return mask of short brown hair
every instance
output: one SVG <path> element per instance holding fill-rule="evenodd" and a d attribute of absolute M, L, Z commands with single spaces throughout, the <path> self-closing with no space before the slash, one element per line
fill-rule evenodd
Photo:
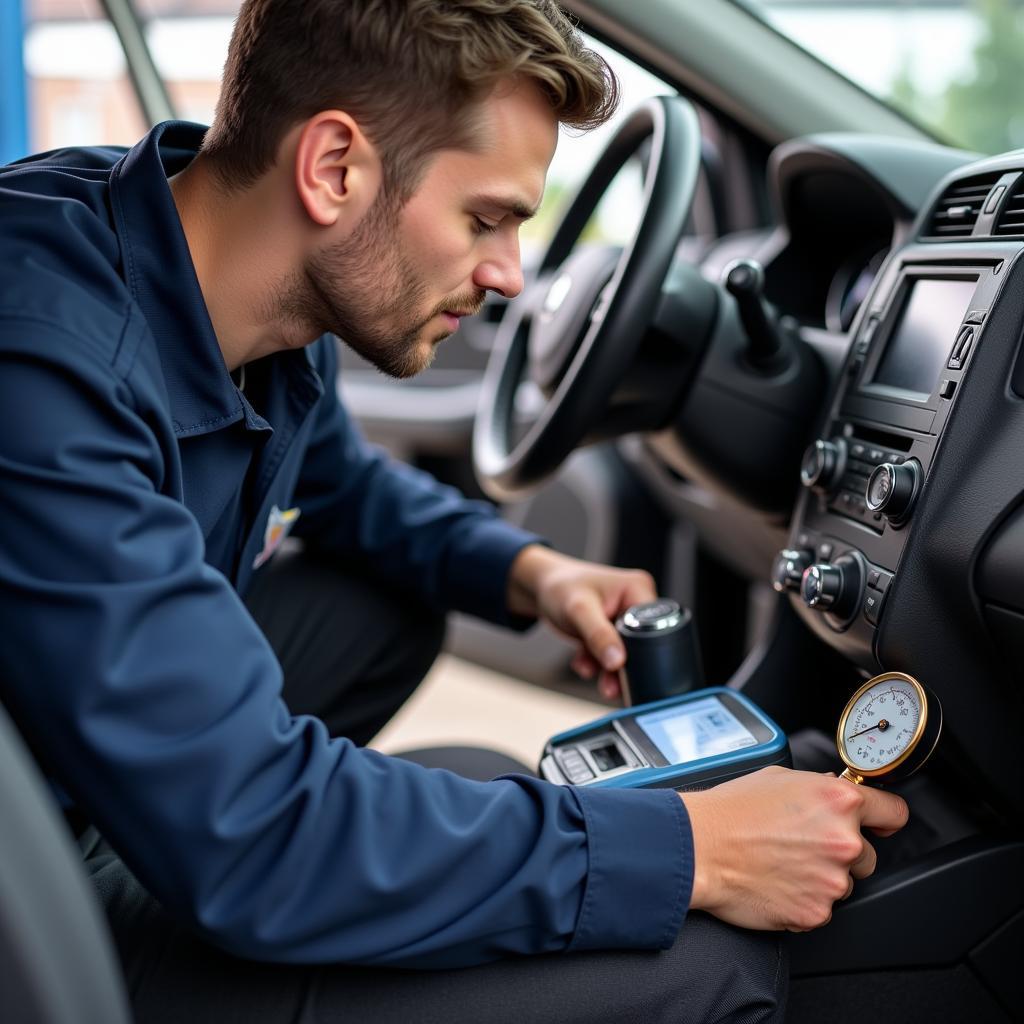
<path fill-rule="evenodd" d="M 604 59 L 585 46 L 571 22 L 553 0 L 245 0 L 235 24 L 214 121 L 202 146 L 226 188 L 248 187 L 272 165 L 278 145 L 288 129 L 322 110 L 340 108 L 354 116 L 382 156 L 386 191 L 403 202 L 413 193 L 429 155 L 440 149 L 469 147 L 473 106 L 501 79 L 519 75 L 537 84 L 561 123 L 587 130 L 609 119 L 618 101 L 618 83 Z"/>

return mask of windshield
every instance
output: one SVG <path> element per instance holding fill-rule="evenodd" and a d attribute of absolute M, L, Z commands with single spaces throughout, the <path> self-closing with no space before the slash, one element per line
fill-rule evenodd
<path fill-rule="evenodd" d="M 754 11 L 781 33 L 859 85 L 952 144 L 985 153 L 995 153 L 1024 146 L 1024 94 L 1019 86 L 1024 79 L 1024 2 L 1018 0 L 762 0 L 743 0 L 744 6 Z"/>

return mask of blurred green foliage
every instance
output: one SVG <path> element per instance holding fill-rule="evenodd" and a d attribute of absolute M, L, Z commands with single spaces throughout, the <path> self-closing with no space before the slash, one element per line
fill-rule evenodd
<path fill-rule="evenodd" d="M 994 153 L 1024 147 L 1024 7 L 1019 0 L 971 0 L 982 29 L 973 52 L 973 66 L 969 74 L 952 82 L 941 96 L 927 96 L 916 85 L 910 63 L 905 63 L 892 85 L 889 98 L 893 104 L 913 117 L 927 122 L 955 145 L 985 153 Z"/>
<path fill-rule="evenodd" d="M 975 0 L 985 30 L 974 51 L 975 69 L 970 79 L 952 84 L 946 93 L 943 126 L 953 138 L 962 139 L 973 148 L 992 153 L 1024 146 L 1024 106 L 1021 101 L 1024 82 L 1024 8 L 1007 0 Z"/>

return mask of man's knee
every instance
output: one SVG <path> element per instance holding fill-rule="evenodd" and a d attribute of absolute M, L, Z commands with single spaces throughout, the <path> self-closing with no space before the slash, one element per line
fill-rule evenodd
<path fill-rule="evenodd" d="M 395 601 L 387 613 L 393 616 L 391 634 L 394 638 L 389 660 L 393 662 L 393 672 L 396 677 L 409 680 L 413 688 L 421 681 L 435 661 L 443 646 L 446 632 L 447 619 L 445 614 L 413 599 Z"/>
<path fill-rule="evenodd" d="M 282 551 L 259 573 L 244 600 L 273 647 L 284 672 L 284 696 L 293 711 L 322 716 L 335 734 L 359 736 L 364 743 L 394 712 L 421 681 L 438 654 L 444 640 L 445 616 L 408 592 L 393 588 L 324 554 L 294 546 Z"/>
<path fill-rule="evenodd" d="M 690 912 L 669 955 L 677 959 L 679 971 L 697 980 L 695 992 L 681 993 L 681 1007 L 687 1008 L 679 1020 L 734 1021 L 749 1024 L 784 1020 L 789 980 L 787 947 L 784 933 L 754 931 L 737 928 L 702 912 Z"/>

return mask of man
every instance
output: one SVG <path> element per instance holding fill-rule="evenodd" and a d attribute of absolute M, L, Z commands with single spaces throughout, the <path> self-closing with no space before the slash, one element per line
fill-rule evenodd
<path fill-rule="evenodd" d="M 367 448 L 335 397 L 333 331 L 388 374 L 415 374 L 491 289 L 511 298 L 522 289 L 517 229 L 539 204 L 559 122 L 589 127 L 614 107 L 614 82 L 550 0 L 250 0 L 237 22 L 214 126 L 160 125 L 130 151 L 76 150 L 26 160 L 0 175 L 0 477 L 3 487 L 0 607 L 5 625 L 3 696 L 69 807 L 99 828 L 82 840 L 142 1020 L 331 1019 L 343 1012 L 375 1019 L 755 1019 L 781 1013 L 786 978 L 777 940 L 740 929 L 815 928 L 875 861 L 859 829 L 896 830 L 906 818 L 902 800 L 827 777 L 772 769 L 703 794 L 576 791 L 518 775 L 483 783 L 360 749 L 415 683 L 438 646 L 442 610 L 459 607 L 514 626 L 541 616 L 581 642 L 580 669 L 615 671 L 624 657 L 610 619 L 654 591 L 647 575 L 589 565 L 554 553 L 476 504 Z M 304 540 L 306 557 L 272 558 L 287 530 Z M 397 975 L 388 965 L 431 969 Z"/>

